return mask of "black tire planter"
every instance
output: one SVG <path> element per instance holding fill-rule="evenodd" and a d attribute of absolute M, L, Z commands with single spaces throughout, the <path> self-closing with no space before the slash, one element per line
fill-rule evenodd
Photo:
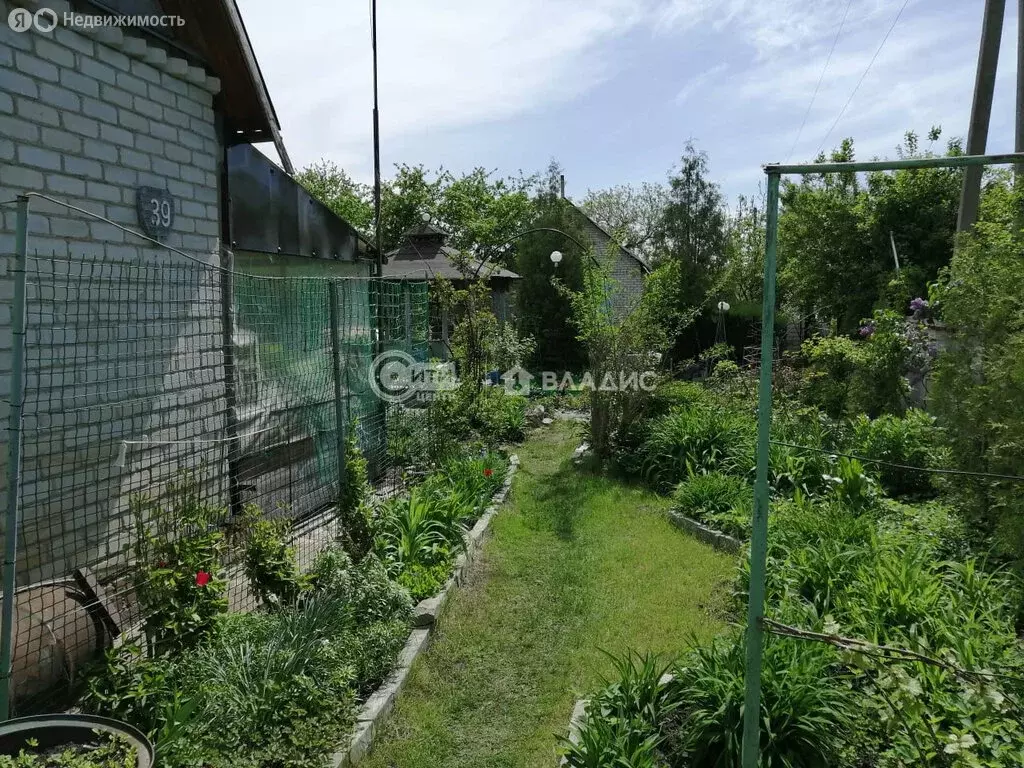
<path fill-rule="evenodd" d="M 16 756 L 20 750 L 28 746 L 26 742 L 30 739 L 37 741 L 40 749 L 62 746 L 88 745 L 95 740 L 94 731 L 103 731 L 122 738 L 129 742 L 137 751 L 137 768 L 152 768 L 154 761 L 154 748 L 145 735 L 135 728 L 123 722 L 102 717 L 68 714 L 54 714 L 17 718 L 0 723 L 0 755 Z"/>

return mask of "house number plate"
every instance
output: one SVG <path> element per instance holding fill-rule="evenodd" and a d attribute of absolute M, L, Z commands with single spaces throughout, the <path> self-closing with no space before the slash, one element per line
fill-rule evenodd
<path fill-rule="evenodd" d="M 139 223 L 144 233 L 154 238 L 160 238 L 167 235 L 173 226 L 175 211 L 175 205 L 174 198 L 168 191 L 152 187 L 144 186 L 137 188 L 136 200 Z"/>

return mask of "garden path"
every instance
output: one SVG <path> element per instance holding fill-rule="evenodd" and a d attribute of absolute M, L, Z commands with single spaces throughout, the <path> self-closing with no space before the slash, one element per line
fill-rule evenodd
<path fill-rule="evenodd" d="M 441 620 L 430 650 L 417 661 L 392 717 L 375 742 L 374 753 L 361 764 L 370 768 L 553 768 L 557 763 L 556 734 L 565 734 L 574 701 L 594 689 L 613 670 L 603 650 L 619 654 L 630 648 L 674 654 L 722 629 L 725 582 L 733 573 L 734 561 L 676 530 L 665 520 L 670 501 L 640 488 L 582 471 L 570 462 L 579 427 L 557 422 L 534 433 L 519 451 L 522 462 L 510 500 L 491 525 L 492 534 L 462 588 L 456 592 Z"/>

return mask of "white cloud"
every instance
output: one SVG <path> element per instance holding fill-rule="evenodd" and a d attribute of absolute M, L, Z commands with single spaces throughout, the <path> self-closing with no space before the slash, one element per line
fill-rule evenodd
<path fill-rule="evenodd" d="M 728 64 L 722 63 L 706 69 L 690 79 L 680 90 L 676 96 L 676 103 L 684 103 L 707 85 L 713 81 L 728 69 Z"/>
<path fill-rule="evenodd" d="M 405 137 L 501 120 L 571 98 L 594 86 L 615 71 L 615 63 L 598 55 L 600 45 L 630 30 L 646 18 L 646 6 L 627 0 L 561 0 L 555 4 L 539 0 L 451 0 L 445 3 L 425 3 L 420 0 L 393 0 L 379 5 L 378 29 L 382 136 L 392 142 Z M 368 5 L 324 0 L 303 0 L 282 13 L 281 4 L 263 0 L 241 0 L 242 11 L 283 127 L 285 141 L 297 165 L 304 165 L 324 155 L 364 175 L 370 151 L 372 100 Z"/>

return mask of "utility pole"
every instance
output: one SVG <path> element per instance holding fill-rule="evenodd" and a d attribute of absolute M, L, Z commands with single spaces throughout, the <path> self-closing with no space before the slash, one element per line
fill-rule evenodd
<path fill-rule="evenodd" d="M 1005 0 L 986 0 L 984 12 L 978 63 L 966 149 L 966 155 L 983 155 L 986 149 L 1005 8 Z M 969 230 L 978 219 L 982 174 L 982 166 L 969 166 L 964 169 L 963 184 L 957 224 L 957 232 Z M 1016 141 L 1021 142 L 1021 81 L 1022 73 L 1018 70 L 1017 109 L 1017 128 Z M 1018 48 L 1018 61 L 1022 54 Z M 1020 31 L 1020 20 L 1018 20 L 1018 34 Z M 1024 5 L 1024 0 L 1018 0 L 1019 4 Z"/>

